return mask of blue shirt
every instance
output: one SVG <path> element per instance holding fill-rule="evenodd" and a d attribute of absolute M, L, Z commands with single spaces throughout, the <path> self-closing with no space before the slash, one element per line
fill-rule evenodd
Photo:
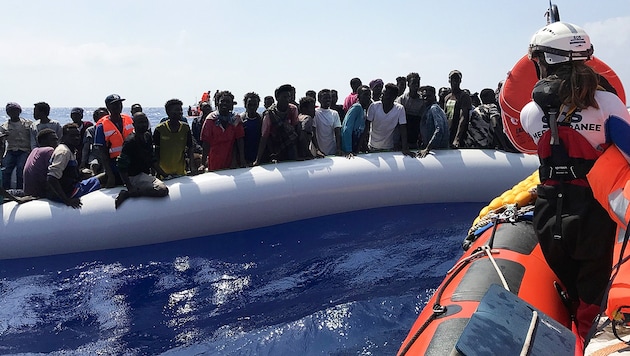
<path fill-rule="evenodd" d="M 357 138 L 361 136 L 365 128 L 366 113 L 361 104 L 357 102 L 351 106 L 346 115 L 341 130 L 341 147 L 342 151 L 347 153 L 353 151 L 353 146 L 352 141 L 353 137 Z"/>
<path fill-rule="evenodd" d="M 449 133 L 447 117 L 444 111 L 439 106 L 437 103 L 433 103 L 426 113 L 420 124 L 420 130 L 423 143 L 421 147 L 426 148 L 430 144 L 430 148 L 433 149 L 449 148 Z"/>

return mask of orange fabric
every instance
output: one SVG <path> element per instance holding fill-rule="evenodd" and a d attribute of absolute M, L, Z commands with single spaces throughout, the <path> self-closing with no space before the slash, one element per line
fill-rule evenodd
<path fill-rule="evenodd" d="M 630 201 L 630 166 L 621 152 L 616 146 L 610 146 L 599 158 L 587 176 L 595 197 L 598 201 L 608 212 L 610 216 L 619 226 L 613 254 L 613 267 L 618 264 L 625 235 L 625 230 L 630 219 L 630 208 L 624 203 Z M 618 311 L 629 314 L 630 298 L 630 261 L 620 265 L 618 270 L 613 268 L 613 274 L 615 278 L 610 288 L 606 313 L 609 318 L 614 319 Z M 624 251 L 624 258 L 630 255 L 630 243 Z M 612 206 L 613 198 L 616 203 Z"/>
<path fill-rule="evenodd" d="M 130 116 L 122 114 L 123 126 L 123 132 L 121 133 L 113 122 L 110 120 L 109 115 L 105 116 L 98 121 L 97 125 L 100 124 L 102 125 L 110 156 L 111 159 L 117 158 L 121 153 L 124 139 L 132 133 L 134 129 L 133 126 L 133 121 Z"/>
<path fill-rule="evenodd" d="M 517 149 L 522 152 L 532 154 L 536 154 L 536 146 L 532 138 L 523 129 L 520 122 L 520 113 L 523 107 L 532 100 L 532 91 L 538 79 L 533 62 L 525 55 L 517 62 L 509 73 L 502 87 L 499 97 L 499 102 L 501 109 L 501 113 L 504 130 L 506 134 Z M 616 74 L 607 64 L 595 57 L 585 63 L 592 67 L 597 72 L 608 80 L 608 81 L 615 89 L 620 99 L 625 103 L 626 97 L 624 88 L 620 80 Z"/>

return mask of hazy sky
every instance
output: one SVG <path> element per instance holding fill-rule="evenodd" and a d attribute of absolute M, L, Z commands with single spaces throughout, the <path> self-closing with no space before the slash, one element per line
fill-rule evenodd
<path fill-rule="evenodd" d="M 126 106 L 136 101 L 146 106 L 161 106 L 170 98 L 179 98 L 187 105 L 192 104 L 207 90 L 225 89 L 233 91 L 240 107 L 245 92 L 254 91 L 262 96 L 271 95 L 279 84 L 292 83 L 297 89 L 298 99 L 307 89 L 337 88 L 342 101 L 349 91 L 349 80 L 356 75 L 366 83 L 378 77 L 389 83 L 413 70 L 421 74 L 421 85 L 448 86 L 447 75 L 450 70 L 459 69 L 463 74 L 462 86 L 476 92 L 486 87 L 494 88 L 525 52 L 532 34 L 545 25 L 544 15 L 549 2 L 540 0 L 429 1 L 421 0 L 389 0 L 247 1 L 233 0 L 215 1 L 111 0 L 107 1 L 33 0 L 4 0 L 0 32 L 0 104 L 15 100 L 27 107 L 38 101 L 46 101 L 54 107 L 71 106 L 101 106 L 107 94 L 117 93 L 127 99 Z M 591 36 L 596 55 L 616 71 L 629 93 L 630 79 L 630 0 L 557 0 L 562 20 L 583 26 Z"/>

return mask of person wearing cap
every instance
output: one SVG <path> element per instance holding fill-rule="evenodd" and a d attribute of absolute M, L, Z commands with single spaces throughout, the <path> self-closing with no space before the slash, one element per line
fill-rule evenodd
<path fill-rule="evenodd" d="M 105 98 L 105 104 L 109 114 L 101 118 L 96 125 L 94 141 L 99 157 L 107 176 L 107 180 L 106 187 L 110 188 L 116 185 L 122 185 L 122 180 L 119 175 L 116 160 L 121 153 L 124 140 L 134 131 L 133 120 L 128 115 L 122 114 L 123 104 L 124 99 L 117 94 L 111 94 Z"/>
<path fill-rule="evenodd" d="M 528 56 L 540 79 L 532 91 L 533 101 L 524 106 L 519 115 L 523 130 L 529 134 L 536 145 L 540 164 L 539 172 L 541 183 L 538 187 L 532 224 L 547 262 L 567 290 L 579 336 L 585 339 L 599 310 L 609 282 L 613 260 L 612 254 L 617 226 L 606 211 L 594 197 L 594 188 L 604 180 L 590 179 L 602 156 L 617 149 L 623 161 L 605 168 L 601 173 L 606 177 L 613 177 L 630 167 L 630 114 L 621 100 L 613 93 L 597 89 L 602 82 L 599 75 L 585 62 L 592 58 L 593 48 L 589 36 L 581 27 L 565 22 L 554 22 L 536 32 L 530 42 Z M 620 199 L 616 204 L 623 205 Z"/>
<path fill-rule="evenodd" d="M 297 142 L 299 135 L 298 107 L 290 103 L 291 97 L 291 92 L 295 92 L 295 88 L 289 84 L 279 86 L 275 91 L 275 98 L 277 102 L 271 105 L 264 113 L 261 131 L 261 138 L 259 146 L 257 158 L 254 165 L 262 163 L 263 156 L 268 154 L 272 161 L 277 161 L 296 160 L 298 157 Z"/>
<path fill-rule="evenodd" d="M 372 99 L 374 102 L 379 101 L 381 100 L 382 92 L 384 87 L 384 83 L 382 79 L 378 78 L 380 79 L 375 79 L 371 81 L 370 81 L 369 85 L 370 89 L 372 92 Z"/>
<path fill-rule="evenodd" d="M 22 189 L 23 185 L 23 170 L 29 153 L 36 145 L 31 139 L 32 121 L 20 117 L 22 110 L 19 104 L 10 101 L 6 106 L 6 112 L 9 117 L 8 121 L 0 125 L 0 153 L 2 170 L 3 184 L 4 189 L 11 189 L 11 178 L 14 170 L 16 170 L 17 185 L 15 189 Z M 5 148 L 5 141 L 6 143 L 6 151 Z"/>
<path fill-rule="evenodd" d="M 84 111 L 81 107 L 75 107 L 71 109 L 70 115 L 72 122 L 78 125 L 81 135 L 81 141 L 80 146 L 77 152 L 77 161 L 82 163 L 83 144 L 84 146 L 86 132 L 89 127 L 93 126 L 93 123 L 89 121 L 83 121 L 83 117 Z"/>
<path fill-rule="evenodd" d="M 472 108 L 472 102 L 470 96 L 460 87 L 462 79 L 462 73 L 458 70 L 452 70 L 448 76 L 451 89 L 451 93 L 446 96 L 444 100 L 444 111 L 446 112 L 449 124 L 450 144 L 452 148 L 463 148 L 470 116 L 470 112 Z"/>
<path fill-rule="evenodd" d="M 57 120 L 53 120 L 48 117 L 50 113 L 50 105 L 45 102 L 39 102 L 34 104 L 34 108 L 33 115 L 36 121 L 32 124 L 31 137 L 31 141 L 33 145 L 37 145 L 37 135 L 42 129 L 49 128 L 53 130 L 57 133 L 58 137 L 62 137 L 62 126 Z"/>

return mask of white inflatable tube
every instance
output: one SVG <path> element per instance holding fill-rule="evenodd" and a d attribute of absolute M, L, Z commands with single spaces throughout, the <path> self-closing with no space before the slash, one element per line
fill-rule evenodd
<path fill-rule="evenodd" d="M 290 162 L 257 167 L 208 173 L 192 177 L 183 177 L 166 182 L 170 190 L 169 196 L 164 198 L 129 198 L 117 211 L 114 207 L 114 199 L 120 188 L 99 190 L 82 198 L 83 207 L 76 210 L 61 204 L 40 200 L 18 205 L 12 202 L 1 205 L 0 246 L 0 259 L 21 258 L 144 245 L 251 229 L 325 215 L 372 208 L 412 204 L 447 202 L 487 202 L 532 173 L 538 166 L 538 157 L 490 150 L 443 150 L 422 159 L 406 157 L 399 153 L 385 153 L 361 155 L 352 159 L 332 157 L 301 162 Z"/>

